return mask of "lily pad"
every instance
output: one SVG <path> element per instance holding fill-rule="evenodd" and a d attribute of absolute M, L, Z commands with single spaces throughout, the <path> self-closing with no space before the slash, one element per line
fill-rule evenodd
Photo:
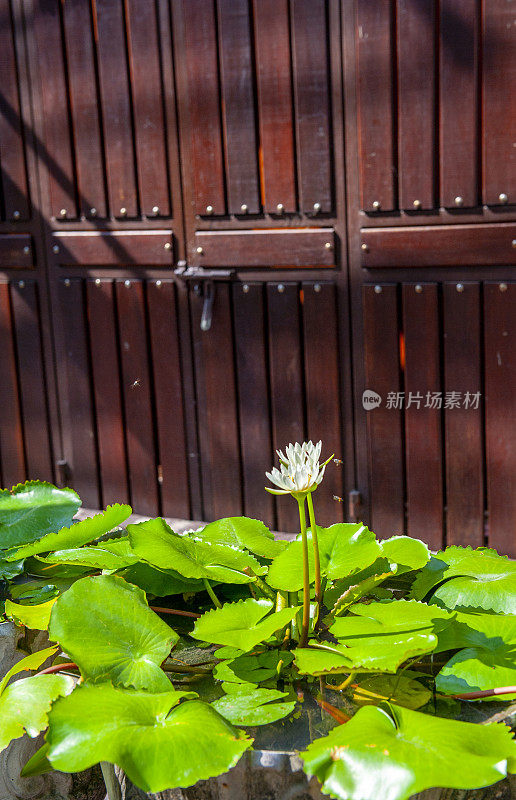
<path fill-rule="evenodd" d="M 249 651 L 259 643 L 270 638 L 273 633 L 287 625 L 295 616 L 299 608 L 286 608 L 276 612 L 270 613 L 273 607 L 273 601 L 249 599 L 226 604 L 221 608 L 206 612 L 196 623 L 191 635 L 195 638 L 212 643 L 234 646 L 245 652 Z"/>
<path fill-rule="evenodd" d="M 243 726 L 259 726 L 275 722 L 291 713 L 296 705 L 295 701 L 280 702 L 275 701 L 288 697 L 288 693 L 270 689 L 256 689 L 252 691 L 235 692 L 224 696 L 211 704 L 222 716 L 234 725 Z"/>
<path fill-rule="evenodd" d="M 60 489 L 48 483 L 37 481 L 29 481 L 14 487 L 11 491 L 6 489 L 0 490 L 0 540 L 3 548 L 11 548 L 30 543 L 48 533 L 70 523 L 81 504 L 79 496 L 72 489 Z M 16 556 L 15 561 L 24 556 Z"/>
<path fill-rule="evenodd" d="M 321 676 L 327 674 L 342 674 L 354 671 L 354 666 L 352 661 L 347 654 L 347 648 L 341 645 L 329 645 L 319 648 L 297 648 L 295 651 L 295 663 L 300 673 L 316 676 Z"/>
<path fill-rule="evenodd" d="M 50 564 L 64 564 L 88 567 L 92 570 L 106 570 L 111 571 L 120 570 L 133 565 L 139 562 L 139 557 L 131 552 L 128 537 L 121 540 L 107 541 L 100 545 L 58 550 L 45 557 L 39 556 L 38 560 Z"/>
<path fill-rule="evenodd" d="M 245 517 L 231 517 L 218 520 L 209 524 L 201 532 L 196 532 L 193 536 L 198 537 L 203 541 L 218 544 L 229 545 L 240 549 L 244 548 L 261 557 L 271 559 L 278 555 L 286 546 L 286 542 L 274 539 L 273 535 L 262 521 Z"/>
<path fill-rule="evenodd" d="M 353 701 L 359 705 L 377 705 L 384 701 L 390 700 L 400 706 L 411 709 L 419 709 L 429 702 L 433 695 L 432 691 L 426 687 L 418 680 L 405 673 L 397 675 L 370 675 L 362 677 L 353 691 Z"/>
<path fill-rule="evenodd" d="M 197 700 L 189 700 L 178 706 L 180 699 L 195 696 L 191 693 L 171 691 L 155 694 L 148 692 L 117 689 L 105 683 L 104 685 L 80 687 L 69 696 L 55 703 L 50 714 L 50 727 L 47 736 L 49 761 L 55 769 L 66 772 L 80 772 L 101 761 L 118 764 L 134 784 L 147 793 L 157 793 L 170 788 L 188 787 L 199 780 L 222 774 L 236 764 L 242 754 L 253 742 L 235 728 L 209 705 Z"/>
<path fill-rule="evenodd" d="M 204 590 L 204 585 L 201 579 L 185 579 L 174 570 L 162 570 L 143 562 L 139 562 L 119 572 L 119 575 L 128 582 L 140 587 L 147 593 L 159 597 L 200 591 Z"/>
<path fill-rule="evenodd" d="M 18 625 L 23 625 L 31 629 L 44 631 L 48 629 L 52 608 L 57 598 L 55 597 L 48 601 L 37 605 L 25 605 L 17 604 L 9 600 L 5 601 L 5 613 L 8 618 L 12 620 Z"/>
<path fill-rule="evenodd" d="M 396 574 L 423 568 L 428 562 L 430 558 L 430 553 L 426 544 L 420 540 L 406 536 L 394 536 L 389 539 L 380 542 L 383 554 L 390 562 L 396 564 Z"/>
<path fill-rule="evenodd" d="M 93 682 L 108 681 L 137 689 L 144 688 L 150 691 L 168 691 L 171 683 L 159 666 L 168 655 L 172 647 L 178 640 L 178 635 L 149 608 L 143 591 L 115 576 L 86 577 L 78 581 L 56 601 L 50 620 L 49 637 L 60 644 L 62 648 L 79 667 L 84 678 Z"/>
<path fill-rule="evenodd" d="M 227 683 L 240 684 L 244 683 L 256 685 L 277 676 L 278 665 L 281 660 L 283 668 L 293 662 L 294 655 L 288 651 L 269 650 L 262 653 L 237 655 L 237 657 L 223 661 L 216 665 L 213 674 L 216 679 Z"/>
<path fill-rule="evenodd" d="M 508 727 L 503 724 L 480 725 L 437 718 L 397 706 L 390 705 L 382 708 L 370 706 L 362 707 L 350 721 L 334 729 L 329 735 L 314 742 L 301 754 L 308 776 L 316 775 L 323 786 L 323 792 L 341 800 L 406 800 L 412 795 L 432 787 L 471 789 L 487 786 L 500 780 L 510 771 L 516 771 L 516 744 Z"/>

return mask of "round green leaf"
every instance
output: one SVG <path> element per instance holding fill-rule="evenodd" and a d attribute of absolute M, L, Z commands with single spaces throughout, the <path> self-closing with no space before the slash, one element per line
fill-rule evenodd
<path fill-rule="evenodd" d="M 58 642 L 70 658 L 77 663 L 84 678 L 95 682 L 108 680 L 116 684 L 155 691 L 166 691 L 170 689 L 170 682 L 159 666 L 168 655 L 172 647 L 178 640 L 178 635 L 149 608 L 143 591 L 115 576 L 86 577 L 78 581 L 56 601 L 50 619 L 49 635 L 52 640 Z"/>
<path fill-rule="evenodd" d="M 128 536 L 122 539 L 107 541 L 95 546 L 71 548 L 72 549 L 57 550 L 46 557 L 39 556 L 38 560 L 51 564 L 65 564 L 89 567 L 92 571 L 97 569 L 112 571 L 123 569 L 139 562 L 139 558 L 131 551 Z"/>
<path fill-rule="evenodd" d="M 32 542 L 53 530 L 57 530 L 64 525 L 69 525 L 81 504 L 79 496 L 70 489 L 60 489 L 48 483 L 37 481 L 30 481 L 16 486 L 10 491 L 6 489 L 0 490 L 0 540 L 3 548 L 12 548 Z M 15 556 L 15 560 L 25 556 Z"/>
<path fill-rule="evenodd" d="M 131 781 L 146 793 L 157 793 L 170 788 L 187 787 L 201 780 L 223 773 L 235 765 L 244 751 L 251 745 L 252 741 L 223 718 L 210 706 L 195 699 L 176 706 L 182 697 L 191 697 L 192 693 L 168 691 L 158 694 L 118 689 L 106 685 L 80 687 L 68 697 L 55 703 L 50 715 L 50 725 L 47 741 L 49 745 L 48 757 L 54 768 L 66 772 L 82 771 L 102 760 L 117 764 L 125 771 Z"/>
<path fill-rule="evenodd" d="M 13 676 L 24 671 L 31 671 L 37 669 L 49 658 L 57 651 L 56 645 L 43 650 L 34 652 L 22 659 L 14 665 L 11 668 L 3 677 L 0 682 L 0 695 L 2 694 L 10 680 Z"/>
<path fill-rule="evenodd" d="M 273 535 L 263 522 L 245 517 L 232 517 L 218 520 L 209 524 L 201 531 L 192 535 L 205 541 L 215 544 L 225 544 L 242 549 L 244 548 L 259 556 L 272 559 L 280 553 L 286 546 L 286 542 L 274 539 Z"/>
<path fill-rule="evenodd" d="M 31 629 L 46 631 L 49 624 L 51 611 L 57 598 L 52 598 L 51 600 L 37 605 L 25 605 L 17 604 L 9 600 L 5 601 L 5 615 L 19 625 L 23 625 Z"/>
<path fill-rule="evenodd" d="M 316 740 L 302 755 L 308 776 L 316 775 L 323 786 L 323 791 L 340 800 L 406 800 L 412 795 L 432 787 L 471 789 L 487 786 L 498 781 L 510 771 L 516 770 L 516 744 L 508 727 L 503 724 L 479 725 L 442 719 L 396 706 L 387 709 L 367 706 L 360 709 L 350 721 L 336 728 L 326 737 Z"/>
<path fill-rule="evenodd" d="M 191 635 L 206 642 L 234 646 L 245 652 L 249 651 L 259 643 L 270 638 L 274 632 L 288 624 L 295 616 L 299 608 L 286 608 L 274 613 L 269 613 L 273 607 L 273 602 L 266 600 L 257 600 L 250 598 L 233 603 L 227 603 L 221 608 L 206 612 L 196 623 Z"/>
<path fill-rule="evenodd" d="M 257 726 L 271 723 L 283 718 L 292 712 L 297 702 L 293 701 L 279 703 L 274 701 L 287 697 L 288 693 L 269 689 L 256 689 L 252 691 L 231 692 L 210 704 L 226 719 L 234 725 L 245 726 Z"/>
<path fill-rule="evenodd" d="M 397 564 L 396 573 L 399 574 L 409 571 L 423 568 L 428 562 L 430 558 L 430 553 L 426 544 L 420 540 L 407 536 L 394 536 L 387 540 L 380 542 L 383 554 L 390 562 Z"/>
<path fill-rule="evenodd" d="M 423 707 L 432 697 L 432 691 L 428 689 L 419 681 L 405 673 L 396 675 L 372 675 L 364 676 L 358 683 L 353 692 L 353 701 L 358 705 L 376 705 L 384 701 L 391 700 L 395 703 L 406 708 L 415 709 Z"/>
<path fill-rule="evenodd" d="M 329 674 L 339 674 L 352 672 L 354 668 L 353 663 L 347 655 L 347 649 L 341 645 L 326 645 L 320 648 L 296 648 L 295 653 L 295 663 L 300 673 L 318 676 Z"/>
<path fill-rule="evenodd" d="M 143 562 L 140 562 L 129 567 L 119 573 L 126 581 L 139 587 L 149 594 L 159 597 L 200 591 L 204 590 L 203 580 L 185 579 L 174 570 L 162 570 Z"/>

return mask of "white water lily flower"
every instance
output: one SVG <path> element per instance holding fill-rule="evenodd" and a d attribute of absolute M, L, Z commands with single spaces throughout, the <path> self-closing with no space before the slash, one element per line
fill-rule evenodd
<path fill-rule="evenodd" d="M 280 462 L 280 468 L 273 468 L 271 472 L 266 472 L 266 477 L 279 489 L 273 489 L 265 487 L 268 492 L 278 495 L 291 494 L 313 491 L 322 481 L 327 463 L 332 459 L 332 455 L 321 466 L 319 462 L 322 446 L 321 440 L 315 446 L 311 440 L 309 442 L 290 444 L 285 448 L 285 454 L 280 450 L 276 451 Z"/>

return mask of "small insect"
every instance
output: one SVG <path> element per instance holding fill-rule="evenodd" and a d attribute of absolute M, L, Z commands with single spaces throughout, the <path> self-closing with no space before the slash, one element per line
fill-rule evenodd
<path fill-rule="evenodd" d="M 341 503 L 345 501 L 344 500 L 343 498 L 336 495 L 333 495 L 333 500 L 334 500 Z"/>
<path fill-rule="evenodd" d="M 333 460 L 334 464 L 338 465 L 342 465 L 344 463 L 342 459 L 338 458 L 333 458 Z"/>
<path fill-rule="evenodd" d="M 131 386 L 132 390 L 133 389 L 141 385 L 141 383 L 140 379 L 136 379 Z"/>

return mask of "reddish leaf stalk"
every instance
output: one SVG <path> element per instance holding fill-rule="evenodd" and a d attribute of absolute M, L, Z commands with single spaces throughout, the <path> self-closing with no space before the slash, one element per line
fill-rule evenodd
<path fill-rule="evenodd" d="M 193 618 L 200 618 L 202 614 L 181 610 L 173 609 L 162 607 L 150 606 L 151 610 L 159 613 L 176 615 L 181 616 Z"/>
<path fill-rule="evenodd" d="M 516 686 L 508 686 L 506 687 L 499 687 L 489 690 L 477 691 L 452 695 L 454 698 L 468 700 L 479 699 L 484 697 L 488 697 L 509 694 L 516 694 Z"/>

